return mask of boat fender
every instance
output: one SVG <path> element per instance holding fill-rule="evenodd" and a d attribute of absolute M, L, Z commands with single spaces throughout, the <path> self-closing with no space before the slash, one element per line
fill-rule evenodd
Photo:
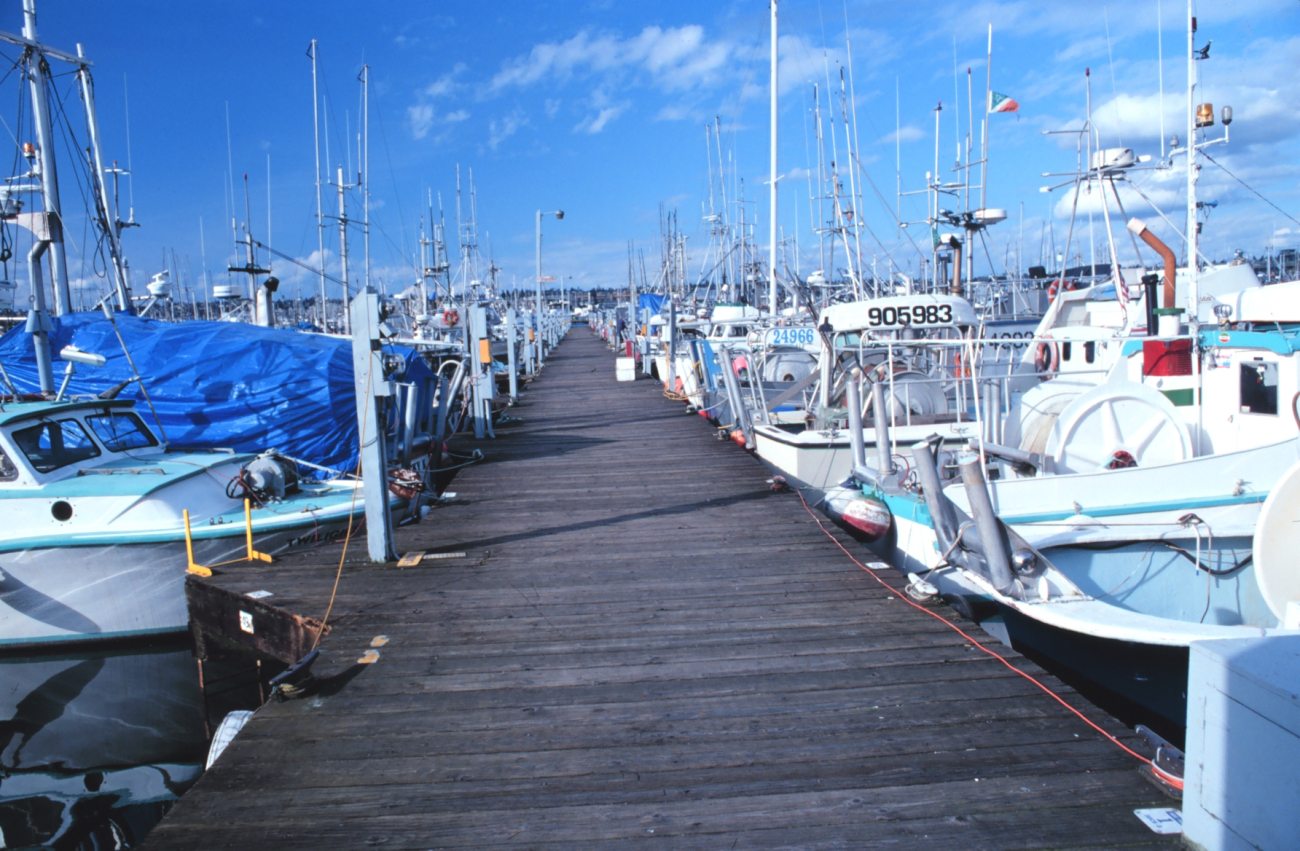
<path fill-rule="evenodd" d="M 748 364 L 745 356 L 738 356 L 733 360 L 732 365 L 733 372 L 739 377 L 744 378 L 748 375 Z"/>
<path fill-rule="evenodd" d="M 843 521 L 863 534 L 867 542 L 873 542 L 883 537 L 888 531 L 892 522 L 892 513 L 884 501 L 874 496 L 862 495 L 849 500 L 842 513 Z"/>
<path fill-rule="evenodd" d="M 747 443 L 745 435 L 742 429 L 736 428 L 730 434 L 731 440 L 739 446 L 745 448 Z"/>
<path fill-rule="evenodd" d="M 389 472 L 389 488 L 392 493 L 400 498 L 409 500 L 414 499 L 425 489 L 420 475 L 413 470 L 405 469 L 396 469 Z"/>
<path fill-rule="evenodd" d="M 1038 343 L 1035 352 L 1035 370 L 1044 380 L 1059 370 L 1060 360 L 1059 346 L 1055 342 L 1043 341 Z"/>

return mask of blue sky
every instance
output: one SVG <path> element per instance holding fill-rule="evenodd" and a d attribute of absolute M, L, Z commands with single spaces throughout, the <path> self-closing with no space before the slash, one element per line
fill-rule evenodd
<path fill-rule="evenodd" d="M 534 209 L 565 209 L 565 221 L 546 221 L 546 271 L 583 286 L 624 282 L 628 239 L 644 250 L 654 275 L 660 205 L 676 210 L 697 267 L 708 239 L 700 217 L 710 188 L 704 126 L 718 116 L 731 177 L 745 180 L 749 216 L 766 223 L 768 26 L 766 2 L 428 3 L 40 2 L 41 40 L 70 51 L 79 41 L 93 60 L 106 156 L 127 162 L 125 87 L 129 87 L 131 190 L 138 227 L 125 237 L 138 290 L 173 250 L 184 276 L 200 277 L 200 216 L 209 271 L 219 282 L 232 244 L 227 220 L 227 104 L 238 221 L 244 221 L 242 175 L 247 172 L 254 236 L 266 237 L 267 160 L 270 156 L 272 242 L 279 250 L 316 264 L 310 39 L 319 39 L 322 101 L 329 112 L 330 167 L 344 164 L 347 132 L 357 133 L 360 67 L 370 64 L 373 273 L 393 291 L 414 280 L 413 255 L 427 191 L 439 192 L 454 233 L 456 165 L 460 164 L 468 214 L 468 170 L 473 169 L 481 250 L 491 250 L 505 282 L 532 280 Z M 1012 218 L 993 229 L 990 256 L 998 269 L 1019 242 L 1021 204 L 1026 262 L 1037 262 L 1048 215 L 1060 244 L 1069 218 L 1069 196 L 1040 194 L 1041 173 L 1074 167 L 1074 143 L 1040 131 L 1079 126 L 1085 105 L 1085 68 L 1092 68 L 1093 111 L 1103 144 L 1160 156 L 1156 2 L 823 3 L 789 0 L 781 5 L 781 223 L 787 236 L 799 231 L 804 273 L 817 264 L 810 249 L 808 186 L 811 83 L 837 82 L 851 50 L 859 156 L 885 201 L 867 189 L 862 213 L 875 236 L 862 246 L 882 263 L 915 264 L 917 255 L 893 223 L 897 86 L 903 188 L 919 189 L 934 162 L 934 104 L 942 100 L 941 163 L 952 165 L 956 122 L 966 128 L 965 70 L 972 69 L 977 107 L 983 96 L 987 26 L 994 26 L 993 88 L 1020 101 L 1020 114 L 993 117 L 988 205 L 1007 208 Z M 1294 0 L 1202 1 L 1198 45 L 1213 38 L 1210 62 L 1201 63 L 1206 100 L 1235 107 L 1232 144 L 1211 152 L 1221 163 L 1292 216 L 1300 219 L 1300 8 Z M 1300 228 L 1214 166 L 1206 165 L 1200 197 L 1218 202 L 1203 233 L 1211 256 L 1300 244 Z M 1165 135 L 1185 135 L 1186 6 L 1162 0 Z M 73 266 L 93 290 L 102 284 L 87 268 L 78 192 L 68 176 L 63 183 Z M 1181 170 L 1142 175 L 1144 190 L 1181 227 Z M 0 113 L 13 129 L 20 89 L 13 75 L 0 85 Z M 78 133 L 77 96 L 64 75 L 57 82 Z M 19 2 L 7 0 L 0 27 L 20 31 Z M 330 230 L 325 262 L 337 269 L 337 233 Z M 1156 218 L 1139 198 L 1125 195 L 1131 213 Z M 351 238 L 354 280 L 360 271 L 361 237 Z M 923 202 L 904 201 L 904 218 L 923 217 Z M 1160 221 L 1154 226 L 1172 242 L 1177 237 Z M 954 105 L 954 69 L 960 77 L 960 96 Z M 281 262 L 282 279 L 298 280 Z"/>

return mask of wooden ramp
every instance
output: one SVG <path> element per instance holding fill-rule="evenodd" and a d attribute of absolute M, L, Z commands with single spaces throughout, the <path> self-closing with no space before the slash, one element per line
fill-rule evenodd
<path fill-rule="evenodd" d="M 465 552 L 466 558 L 427 560 L 412 568 L 364 565 L 364 541 L 352 545 L 316 673 L 323 679 L 307 697 L 267 705 L 146 840 L 147 849 L 259 849 L 608 848 L 643 842 L 670 849 L 936 847 L 950 849 L 1168 847 L 1133 815 L 1134 808 L 1170 805 L 1138 775 L 1137 763 L 1019 675 L 876 582 L 834 545 L 794 495 L 773 493 L 764 466 L 662 395 L 656 382 L 616 383 L 610 351 L 580 326 L 570 334 L 495 440 L 460 442 L 460 450 L 479 445 L 489 460 L 463 471 L 452 486 L 459 499 L 398 532 L 399 551 Z M 233 569 L 222 579 L 305 615 L 323 616 L 342 548 L 335 544 L 261 566 Z M 1012 662 L 1034 674 L 1108 730 L 1130 742 L 1133 736 L 1023 658 Z M 371 648 L 380 655 L 374 664 L 356 663 Z"/>

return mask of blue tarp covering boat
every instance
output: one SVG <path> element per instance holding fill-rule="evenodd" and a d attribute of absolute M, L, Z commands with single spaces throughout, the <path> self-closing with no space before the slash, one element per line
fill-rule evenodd
<path fill-rule="evenodd" d="M 115 323 L 145 383 L 168 442 L 180 446 L 259 451 L 274 448 L 295 457 L 338 470 L 353 470 L 357 462 L 358 431 L 350 340 L 237 323 L 197 321 L 169 323 L 117 313 Z M 133 376 L 112 324 L 99 312 L 86 312 L 56 318 L 50 335 L 56 382 L 62 380 L 63 363 L 57 353 L 67 345 L 106 357 L 103 368 L 78 366 L 69 386 L 69 394 L 96 395 Z M 20 392 L 40 392 L 32 338 L 21 324 L 0 337 L 0 359 Z M 136 382 L 130 383 L 118 397 L 137 400 L 137 412 L 151 425 L 156 423 Z M 420 358 L 407 354 L 408 379 L 433 376 Z"/>

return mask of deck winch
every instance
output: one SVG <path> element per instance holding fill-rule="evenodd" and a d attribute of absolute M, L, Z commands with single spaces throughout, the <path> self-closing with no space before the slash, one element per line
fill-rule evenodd
<path fill-rule="evenodd" d="M 299 474 L 297 466 L 294 462 L 274 452 L 269 452 L 261 455 L 243 468 L 238 478 L 232 481 L 232 487 L 237 484 L 242 485 L 245 495 L 255 498 L 259 502 L 284 499 L 285 495 L 297 492 L 299 488 Z"/>

